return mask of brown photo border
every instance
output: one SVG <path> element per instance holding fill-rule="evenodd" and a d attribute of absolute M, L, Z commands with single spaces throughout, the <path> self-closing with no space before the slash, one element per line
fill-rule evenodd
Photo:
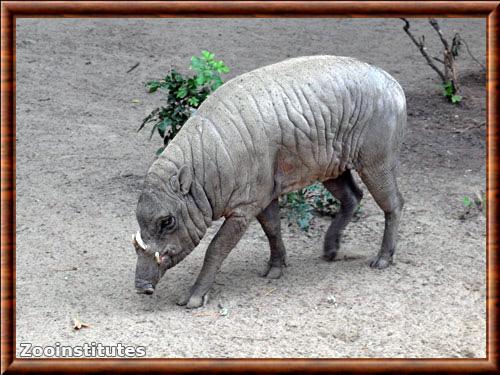
<path fill-rule="evenodd" d="M 499 40 L 499 1 L 406 1 L 338 1 L 187 1 L 153 2 L 97 1 L 93 2 L 67 1 L 34 2 L 28 1 L 9 1 L 1 3 L 1 243 L 1 373 L 113 373 L 178 373 L 197 372 L 201 373 L 228 372 L 280 372 L 407 373 L 431 373 L 435 372 L 456 373 L 499 373 L 498 340 L 498 285 L 499 265 L 497 223 L 499 155 L 498 146 L 499 71 L 498 66 Z M 278 17 L 308 18 L 355 17 L 373 18 L 380 17 L 449 17 L 486 18 L 487 25 L 487 220 L 487 359 L 257 359 L 21 359 L 15 358 L 15 177 L 16 170 L 15 145 L 15 18 L 56 17 L 86 18 L 91 17 L 220 17 L 255 18 Z"/>

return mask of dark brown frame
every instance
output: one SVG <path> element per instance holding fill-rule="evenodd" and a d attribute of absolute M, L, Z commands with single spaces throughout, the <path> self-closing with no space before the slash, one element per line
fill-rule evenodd
<path fill-rule="evenodd" d="M 1 4 L 1 94 L 1 317 L 1 369 L 7 373 L 51 373 L 55 372 L 74 373 L 92 372 L 97 373 L 125 372 L 129 373 L 192 372 L 368 372 L 372 373 L 443 372 L 499 373 L 498 338 L 498 308 L 499 254 L 497 224 L 499 156 L 498 143 L 499 134 L 497 113 L 499 106 L 498 78 L 499 28 L 499 1 L 465 1 L 461 2 L 441 1 L 340 2 L 330 1 L 206 1 L 136 2 L 106 1 L 88 2 L 68 1 L 52 2 L 8 1 Z M 15 173 L 16 169 L 15 148 L 15 20 L 19 17 L 374 17 L 430 17 L 475 17 L 487 19 L 487 72 L 488 84 L 487 109 L 487 271 L 487 359 L 479 359 L 261 359 L 126 359 L 15 359 Z"/>

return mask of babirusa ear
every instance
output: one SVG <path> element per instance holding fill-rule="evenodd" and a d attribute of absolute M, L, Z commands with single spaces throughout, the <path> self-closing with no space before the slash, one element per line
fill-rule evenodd
<path fill-rule="evenodd" d="M 183 195 L 187 195 L 189 191 L 192 183 L 192 177 L 191 172 L 187 166 L 182 166 L 179 171 L 176 177 L 177 177 L 177 184 L 178 188 Z"/>

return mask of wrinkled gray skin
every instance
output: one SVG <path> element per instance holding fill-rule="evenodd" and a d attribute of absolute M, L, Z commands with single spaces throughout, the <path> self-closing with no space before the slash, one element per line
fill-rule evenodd
<path fill-rule="evenodd" d="M 168 268 L 175 266 L 197 246 L 213 220 L 225 217 L 225 221 L 208 247 L 201 272 L 187 295 L 178 303 L 191 308 L 202 306 L 222 262 L 241 238 L 251 221 L 256 217 L 269 240 L 271 254 L 265 277 L 280 278 L 285 263 L 286 251 L 281 237 L 278 201 L 280 195 L 308 185 L 318 179 L 341 203 L 340 213 L 336 215 L 326 234 L 324 244 L 324 259 L 333 261 L 338 251 L 341 233 L 350 220 L 363 194 L 350 174 L 352 169 L 356 170 L 385 215 L 385 227 L 381 249 L 370 265 L 375 268 L 386 268 L 391 262 L 396 246 L 396 235 L 403 205 L 403 200 L 396 184 L 395 170 L 406 122 L 405 96 L 399 84 L 386 72 L 351 58 L 328 56 L 311 56 L 291 59 L 255 70 L 232 79 L 215 91 L 199 108 L 150 168 L 137 207 L 137 218 L 147 250 L 137 249 L 136 287 L 139 292 L 150 293 Z M 160 265 L 153 259 L 156 251 L 162 256 Z"/>

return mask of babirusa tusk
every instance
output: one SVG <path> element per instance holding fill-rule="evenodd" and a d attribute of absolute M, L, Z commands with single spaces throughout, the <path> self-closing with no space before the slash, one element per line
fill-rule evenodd
<path fill-rule="evenodd" d="M 147 250 L 147 246 L 143 241 L 141 237 L 140 231 L 137 231 L 137 232 L 133 237 L 134 244 L 139 247 L 143 250 Z M 161 258 L 159 252 L 155 252 L 154 257 L 155 255 L 155 259 L 158 264 L 161 264 Z"/>
<path fill-rule="evenodd" d="M 135 241 L 137 242 L 138 246 L 144 250 L 148 249 L 147 248 L 147 246 L 143 241 L 141 237 L 140 231 L 137 231 L 136 235 L 135 236 Z"/>

